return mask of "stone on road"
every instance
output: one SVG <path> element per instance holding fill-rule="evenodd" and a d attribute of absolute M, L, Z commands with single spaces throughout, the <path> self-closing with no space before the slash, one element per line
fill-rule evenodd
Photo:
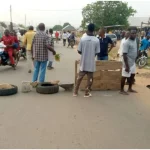
<path fill-rule="evenodd" d="M 149 99 L 150 95 L 149 89 L 141 86 L 137 84 L 135 87 L 139 92 L 138 94 L 131 94 L 128 96 L 119 95 L 118 91 L 93 92 L 93 98 L 83 98 L 84 93 L 80 92 L 79 97 L 73 98 L 71 92 L 65 92 L 62 88 L 58 94 L 50 95 L 41 95 L 35 92 L 35 90 L 29 93 L 21 93 L 21 90 L 17 95 L 6 97 L 0 97 L 0 148 L 36 148 L 40 149 L 47 148 L 123 148 L 150 148 L 150 103 Z M 46 81 L 59 80 L 64 83 L 68 82 L 73 84 L 74 80 L 74 61 L 80 58 L 75 49 L 67 48 L 63 47 L 61 42 L 60 44 L 55 44 L 57 52 L 62 54 L 60 63 L 56 62 L 54 64 L 55 70 L 47 70 Z M 15 71 L 9 67 L 0 67 L 0 83 L 8 83 L 17 85 L 20 90 L 22 81 L 31 81 L 32 77 L 32 74 L 28 74 L 26 61 L 21 60 L 18 65 L 17 70 Z"/>

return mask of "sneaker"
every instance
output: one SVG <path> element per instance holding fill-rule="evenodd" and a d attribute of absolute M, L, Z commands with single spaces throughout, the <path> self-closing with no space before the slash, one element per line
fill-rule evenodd
<path fill-rule="evenodd" d="M 92 97 L 92 94 L 90 93 L 84 95 L 85 98 Z"/>
<path fill-rule="evenodd" d="M 73 97 L 77 97 L 78 95 L 79 94 L 73 93 Z"/>

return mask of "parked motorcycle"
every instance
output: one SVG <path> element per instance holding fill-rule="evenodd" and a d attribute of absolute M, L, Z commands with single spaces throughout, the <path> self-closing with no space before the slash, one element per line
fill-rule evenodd
<path fill-rule="evenodd" d="M 145 67 L 145 66 L 147 63 L 148 54 L 147 56 L 148 50 L 144 50 L 139 52 L 139 57 L 138 57 L 136 62 L 139 68 L 141 68 Z"/>

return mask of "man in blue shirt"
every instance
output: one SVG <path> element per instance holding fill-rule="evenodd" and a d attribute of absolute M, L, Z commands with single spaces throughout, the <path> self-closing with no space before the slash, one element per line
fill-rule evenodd
<path fill-rule="evenodd" d="M 141 41 L 141 45 L 139 50 L 141 51 L 145 50 L 149 48 L 149 36 L 145 36 L 147 37 Z"/>
<path fill-rule="evenodd" d="M 108 54 L 112 49 L 114 46 L 114 45 L 110 37 L 107 37 L 105 34 L 105 30 L 104 29 L 100 29 L 99 34 L 100 49 L 102 50 L 100 52 L 97 56 L 97 60 L 108 60 Z M 109 43 L 111 45 L 109 51 L 108 49 Z"/>

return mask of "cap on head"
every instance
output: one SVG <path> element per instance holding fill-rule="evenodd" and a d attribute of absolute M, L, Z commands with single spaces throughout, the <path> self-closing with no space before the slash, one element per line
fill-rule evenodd
<path fill-rule="evenodd" d="M 38 26 L 38 29 L 41 31 L 45 31 L 45 24 L 44 23 L 40 23 Z"/>

